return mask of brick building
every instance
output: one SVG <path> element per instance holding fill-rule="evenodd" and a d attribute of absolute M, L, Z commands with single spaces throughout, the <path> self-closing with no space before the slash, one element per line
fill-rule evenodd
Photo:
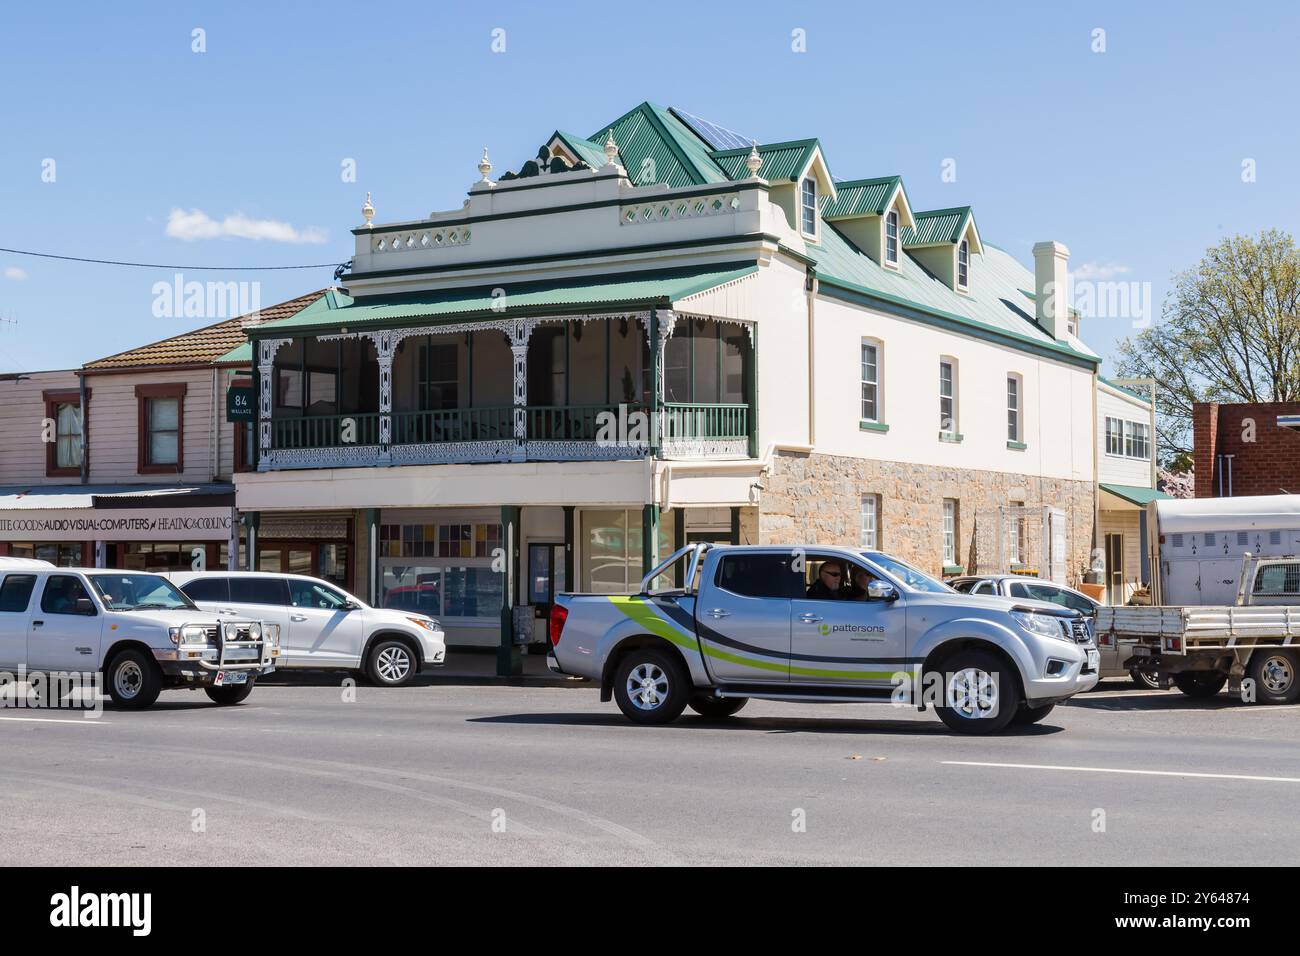
<path fill-rule="evenodd" d="M 1253 403 L 1233 404 L 1198 403 L 1193 406 L 1195 497 L 1225 497 L 1300 493 L 1300 402 L 1285 403 Z"/>

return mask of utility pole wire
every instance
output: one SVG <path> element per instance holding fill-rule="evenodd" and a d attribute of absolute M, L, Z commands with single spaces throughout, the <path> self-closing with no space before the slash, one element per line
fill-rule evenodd
<path fill-rule="evenodd" d="M 185 271 L 276 271 L 327 268 L 336 268 L 341 264 L 336 262 L 300 265 L 276 266 L 257 266 L 235 267 L 179 265 L 134 262 L 60 255 L 0 247 L 0 253 L 5 253 L 58 260 L 129 267 L 160 269 L 171 269 Z"/>

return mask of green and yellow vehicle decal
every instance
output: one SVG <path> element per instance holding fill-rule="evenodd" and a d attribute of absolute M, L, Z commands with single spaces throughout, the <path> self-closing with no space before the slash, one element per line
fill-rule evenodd
<path fill-rule="evenodd" d="M 674 620 L 666 605 L 640 596 L 609 596 L 609 601 L 626 617 L 654 636 L 659 637 L 683 649 L 717 660 L 792 677 L 806 677 L 841 680 L 892 681 L 898 673 L 915 674 L 920 662 L 898 661 L 896 668 L 885 671 L 873 671 L 818 668 L 795 663 L 803 658 L 787 653 L 769 652 L 756 648 L 752 650 L 779 659 L 770 660 L 721 648 L 707 636 L 699 638 L 694 630 L 697 625 L 685 612 L 673 605 L 680 613 L 681 621 Z M 861 661 L 862 665 L 885 662 L 868 658 Z M 684 626 L 689 620 L 691 628 Z"/>

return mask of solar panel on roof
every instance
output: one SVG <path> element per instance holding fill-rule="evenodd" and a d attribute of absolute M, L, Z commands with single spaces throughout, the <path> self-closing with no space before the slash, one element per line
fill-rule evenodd
<path fill-rule="evenodd" d="M 671 107 L 669 111 L 684 123 L 715 150 L 725 150 L 749 147 L 754 141 L 732 130 L 718 125 L 675 107 Z"/>

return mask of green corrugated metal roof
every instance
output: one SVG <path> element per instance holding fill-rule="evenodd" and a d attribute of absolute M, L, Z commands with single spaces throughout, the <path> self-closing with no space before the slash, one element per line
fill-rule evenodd
<path fill-rule="evenodd" d="M 971 207 L 966 206 L 946 209 L 915 212 L 916 225 L 915 229 L 905 227 L 902 232 L 903 247 L 909 247 L 940 244 L 944 243 L 953 244 L 957 243 L 972 212 Z"/>
<path fill-rule="evenodd" d="M 345 326 L 350 329 L 375 325 L 382 327 L 411 320 L 459 317 L 505 317 L 524 310 L 533 315 L 545 310 L 560 313 L 578 308 L 600 307 L 609 309 L 670 303 L 757 272 L 758 267 L 750 262 L 727 265 L 649 273 L 628 273 L 612 276 L 586 277 L 511 285 L 499 281 L 491 287 L 460 288 L 399 295 L 355 298 L 333 291 L 292 317 L 256 327 L 257 337 L 272 337 L 299 331 L 307 332 Z M 493 291 L 505 288 L 505 297 L 494 296 Z"/>
<path fill-rule="evenodd" d="M 1066 345 L 1055 340 L 1035 323 L 1033 301 L 1020 290 L 1034 287 L 1033 273 L 1008 253 L 985 242 L 982 253 L 972 259 L 969 293 L 958 293 L 925 270 L 913 257 L 903 253 L 897 270 L 884 268 L 852 244 L 832 223 L 824 223 L 818 243 L 804 242 L 803 254 L 814 260 L 819 279 L 855 292 L 877 296 L 970 326 L 973 330 L 986 330 L 1096 361 L 1099 357 L 1075 340 Z"/>
<path fill-rule="evenodd" d="M 1151 402 L 1150 396 L 1142 394 L 1128 387 L 1119 384 L 1102 376 L 1098 376 L 1100 380 L 1110 387 L 1122 392 L 1140 401 L 1149 406 Z"/>
<path fill-rule="evenodd" d="M 823 198 L 822 219 L 829 220 L 866 216 L 881 216 L 895 189 L 901 185 L 901 176 L 894 176 L 836 182 L 836 199 Z"/>
<path fill-rule="evenodd" d="M 607 161 L 604 151 L 603 143 L 597 143 L 591 140 L 557 129 L 551 138 L 558 138 L 582 161 L 594 169 L 601 169 Z"/>
<path fill-rule="evenodd" d="M 250 343 L 245 342 L 224 355 L 214 360 L 214 364 L 225 364 L 230 363 L 249 364 L 252 360 L 252 351 Z"/>
<path fill-rule="evenodd" d="M 688 127 L 666 110 L 654 104 L 644 102 L 618 119 L 595 132 L 587 139 L 602 144 L 602 155 L 607 132 L 611 130 L 619 150 L 619 158 L 633 183 L 640 186 L 663 182 L 671 188 L 727 181 L 727 177 L 710 157 L 708 146 Z"/>
<path fill-rule="evenodd" d="M 797 141 L 760 145 L 756 147 L 763 162 L 757 174 L 770 182 L 796 179 L 806 167 L 814 150 L 820 147 L 817 139 L 806 139 Z M 751 176 L 745 162 L 750 154 L 751 148 L 740 148 L 722 151 L 714 151 L 709 154 L 719 167 L 732 179 L 742 179 Z"/>
<path fill-rule="evenodd" d="M 1155 500 L 1170 500 L 1171 496 L 1157 489 L 1137 486 L 1128 486 L 1104 483 L 1100 483 L 1100 488 L 1135 505 L 1144 506 Z"/>

